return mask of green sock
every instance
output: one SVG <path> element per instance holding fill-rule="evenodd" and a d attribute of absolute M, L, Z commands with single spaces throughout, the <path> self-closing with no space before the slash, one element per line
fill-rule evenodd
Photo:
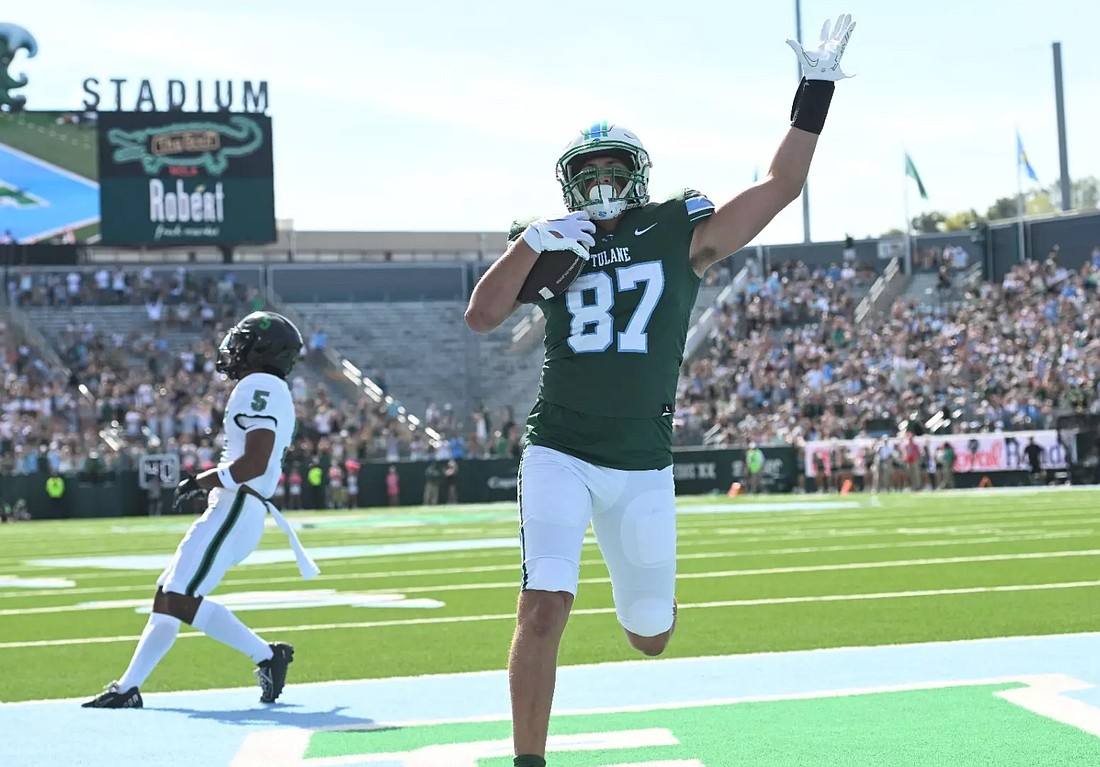
<path fill-rule="evenodd" d="M 514 767 L 546 767 L 546 761 L 542 756 L 534 755 L 519 755 L 514 758 Z"/>

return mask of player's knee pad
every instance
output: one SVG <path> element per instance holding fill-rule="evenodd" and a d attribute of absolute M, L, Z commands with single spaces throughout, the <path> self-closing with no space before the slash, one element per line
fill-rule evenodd
<path fill-rule="evenodd" d="M 619 606 L 617 610 L 619 620 L 624 629 L 635 635 L 643 637 L 651 637 L 660 635 L 672 629 L 674 619 L 673 604 L 671 599 L 644 597 L 632 600 L 625 604 Z"/>
<path fill-rule="evenodd" d="M 579 564 L 566 559 L 554 557 L 536 557 L 528 559 L 524 562 L 522 588 L 526 590 L 537 590 L 555 592 L 561 591 L 576 595 L 579 576 Z"/>

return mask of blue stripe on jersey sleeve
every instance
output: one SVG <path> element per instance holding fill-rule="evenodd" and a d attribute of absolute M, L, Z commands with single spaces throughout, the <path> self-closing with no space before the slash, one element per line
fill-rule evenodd
<path fill-rule="evenodd" d="M 715 206 L 709 199 L 704 196 L 697 196 L 685 199 L 685 206 L 689 220 L 696 220 L 707 216 L 714 212 Z"/>

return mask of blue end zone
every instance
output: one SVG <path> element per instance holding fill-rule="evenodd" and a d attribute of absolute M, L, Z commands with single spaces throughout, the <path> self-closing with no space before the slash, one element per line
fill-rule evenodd
<path fill-rule="evenodd" d="M 63 232 L 67 228 L 75 228 L 99 221 L 99 184 L 76 175 L 0 143 L 0 188 L 22 193 L 33 202 L 29 205 L 14 204 L 14 199 L 0 193 L 0 235 L 9 229 L 18 242 L 27 242 Z"/>
<path fill-rule="evenodd" d="M 89 710 L 72 700 L 0 705 L 0 764 L 26 766 L 107 767 L 152 764 L 175 767 L 310 767 L 303 754 L 311 732 L 324 728 L 348 728 L 481 717 L 504 720 L 508 718 L 508 686 L 505 671 L 360 681 L 295 684 L 293 666 L 288 686 L 278 705 L 260 705 L 258 688 L 202 692 L 146 694 L 144 710 Z M 554 712 L 631 707 L 663 707 L 709 701 L 836 694 L 918 684 L 943 685 L 1042 675 L 1067 675 L 1094 688 L 1064 693 L 1064 698 L 1095 706 L 1098 702 L 1100 633 L 932 643 L 590 665 L 560 668 Z M 343 766 L 394 764 L 368 759 L 340 760 Z M 248 677 L 251 665 L 243 659 L 240 666 L 242 680 Z"/>

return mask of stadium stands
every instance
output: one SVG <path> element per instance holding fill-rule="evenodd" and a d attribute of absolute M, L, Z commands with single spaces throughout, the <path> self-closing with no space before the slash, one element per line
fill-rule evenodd
<path fill-rule="evenodd" d="M 1061 267 L 1053 255 L 1044 262 L 1029 262 L 1012 267 L 1001 284 L 987 282 L 960 297 L 951 276 L 941 287 L 937 272 L 910 284 L 918 287 L 896 303 L 886 315 L 855 323 L 842 284 L 819 271 L 807 277 L 805 269 L 775 273 L 719 309 L 719 320 L 703 352 L 686 366 L 679 405 L 680 437 L 685 443 L 698 438 L 709 444 L 798 444 L 807 439 L 850 438 L 862 433 L 867 418 L 925 421 L 940 411 L 972 432 L 1053 427 L 1056 413 L 1098 409 L 1096 348 L 1100 321 L 1095 310 L 1100 263 L 1085 263 L 1079 271 Z"/>
<path fill-rule="evenodd" d="M 733 284 L 727 271 L 702 285 L 692 323 L 708 308 L 707 335 L 684 365 L 676 423 L 678 444 L 801 444 L 805 439 L 856 436 L 869 418 L 925 419 L 941 411 L 970 430 L 1049 428 L 1057 412 L 1096 409 L 1096 291 L 1100 254 L 1075 269 L 1064 268 L 1055 252 L 1048 260 L 1012 266 L 999 282 L 973 283 L 973 270 L 921 271 L 899 284 L 904 293 L 883 311 L 857 317 L 856 307 L 869 289 L 875 273 L 837 264 L 812 267 L 793 259 L 758 277 L 751 266 Z M 182 451 L 186 461 L 207 462 L 217 447 L 209 439 L 225 384 L 210 374 L 212 346 L 235 318 L 266 303 L 264 268 L 246 265 L 197 267 L 154 266 L 9 270 L 3 373 L 7 393 L 0 422 L 0 445 L 4 471 L 29 472 L 41 465 L 78 468 L 93 452 L 121 466 L 132 465 L 138 451 L 161 445 Z M 495 332 L 481 337 L 466 331 L 462 318 L 465 303 L 445 296 L 432 300 L 299 301 L 273 305 L 298 320 L 310 349 L 291 382 L 300 406 L 303 436 L 292 457 L 305 462 L 321 453 L 353 456 L 358 460 L 515 454 L 524 414 L 535 396 L 542 354 L 537 313 L 525 307 Z"/>

